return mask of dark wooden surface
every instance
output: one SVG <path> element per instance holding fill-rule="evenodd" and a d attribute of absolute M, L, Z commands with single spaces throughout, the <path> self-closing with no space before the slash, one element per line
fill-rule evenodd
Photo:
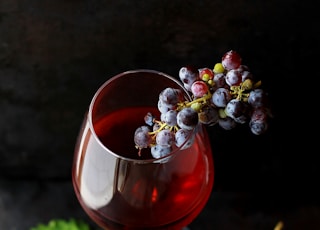
<path fill-rule="evenodd" d="M 71 185 L 70 174 L 74 144 L 83 116 L 96 89 L 111 76 L 126 70 L 144 68 L 159 70 L 177 77 L 179 67 L 190 64 L 200 67 L 212 67 L 227 50 L 235 49 L 242 55 L 244 64 L 249 66 L 253 74 L 262 81 L 272 100 L 275 116 L 266 135 L 254 137 L 245 126 L 227 133 L 216 127 L 209 129 L 216 170 L 215 187 L 206 209 L 192 225 L 190 229 L 272 230 L 278 220 L 283 220 L 287 229 L 320 230 L 319 168 L 318 151 L 313 146 L 317 142 L 311 133 L 317 132 L 316 126 L 311 126 L 317 119 L 312 102 L 316 89 L 319 38 L 316 8 L 307 2 L 283 0 L 255 1 L 251 0 L 179 1 L 162 0 L 136 1 L 121 0 L 112 2 L 99 0 L 68 1 L 0 0 L 0 229 L 13 230 L 26 230 L 40 222 L 46 222 L 53 218 L 82 218 L 89 221 L 76 200 Z"/>

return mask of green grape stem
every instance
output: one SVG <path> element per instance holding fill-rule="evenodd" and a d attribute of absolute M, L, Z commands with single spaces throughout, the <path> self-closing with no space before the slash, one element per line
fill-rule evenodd
<path fill-rule="evenodd" d="M 155 138 L 157 134 L 158 133 L 162 130 L 165 129 L 169 129 L 171 131 L 175 132 L 180 129 L 179 128 L 178 126 L 171 126 L 164 122 L 158 121 L 159 120 L 154 120 L 154 122 L 160 124 L 160 127 L 158 129 L 151 132 L 149 132 L 149 136 L 150 135 L 153 137 L 151 138 Z"/>
<path fill-rule="evenodd" d="M 247 79 L 238 86 L 232 86 L 230 87 L 231 95 L 233 95 L 235 99 L 243 101 L 247 101 L 250 94 L 251 93 L 247 91 L 252 91 L 250 90 L 257 88 L 261 85 L 261 81 L 256 82 L 253 86 L 252 81 L 253 80 Z"/>
<path fill-rule="evenodd" d="M 197 103 L 206 104 L 208 100 L 212 97 L 212 95 L 209 90 L 207 94 L 206 94 L 202 97 L 196 99 L 190 102 L 186 101 L 181 103 L 178 103 L 177 111 L 179 111 L 183 109 L 184 108 L 190 107 L 194 104 Z"/>

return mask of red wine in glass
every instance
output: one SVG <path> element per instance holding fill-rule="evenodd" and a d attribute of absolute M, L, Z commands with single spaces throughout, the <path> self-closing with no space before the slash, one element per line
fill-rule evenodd
<path fill-rule="evenodd" d="M 211 147 L 205 128 L 199 124 L 194 130 L 196 137 L 192 146 L 185 149 L 176 148 L 169 156 L 158 159 L 153 159 L 149 149 L 143 149 L 140 157 L 134 145 L 133 138 L 135 129 L 145 122 L 143 118 L 147 112 L 159 115 L 156 105 L 160 91 L 167 87 L 183 88 L 178 81 L 167 75 L 153 70 L 138 70 L 123 73 L 112 78 L 103 85 L 94 96 L 81 128 L 76 146 L 72 172 L 73 183 L 76 195 L 81 205 L 90 218 L 104 229 L 181 229 L 191 223 L 199 214 L 204 207 L 212 191 L 214 174 Z"/>

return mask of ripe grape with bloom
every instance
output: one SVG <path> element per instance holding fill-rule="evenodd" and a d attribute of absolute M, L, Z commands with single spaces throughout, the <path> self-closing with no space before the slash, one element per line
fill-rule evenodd
<path fill-rule="evenodd" d="M 149 147 L 152 142 L 152 139 L 150 135 L 149 134 L 150 130 L 149 127 L 144 125 L 145 126 L 138 127 L 135 132 L 134 137 L 134 141 L 137 147 L 141 148 L 145 148 Z"/>
<path fill-rule="evenodd" d="M 248 98 L 248 102 L 252 107 L 257 108 L 266 106 L 267 100 L 267 96 L 263 89 L 259 88 L 251 91 Z"/>
<path fill-rule="evenodd" d="M 169 147 L 173 145 L 175 141 L 175 137 L 173 132 L 170 131 L 172 130 L 167 129 L 163 129 L 157 133 L 156 140 L 156 144 L 162 146 Z"/>
<path fill-rule="evenodd" d="M 189 107 L 188 108 L 184 108 L 180 111 L 178 112 L 177 117 L 177 123 L 180 128 L 188 130 L 193 130 L 196 126 L 198 123 L 198 113 L 193 109 Z"/>
<path fill-rule="evenodd" d="M 227 103 L 232 99 L 232 96 L 230 92 L 227 88 L 219 88 L 213 93 L 212 98 L 212 102 L 215 106 L 220 107 L 226 107 Z"/>
<path fill-rule="evenodd" d="M 168 112 L 161 114 L 161 121 L 166 123 L 169 126 L 176 126 L 177 124 L 177 113 L 179 113 L 175 110 L 169 110 Z"/>
<path fill-rule="evenodd" d="M 184 96 L 183 92 L 179 89 L 169 88 L 165 88 L 159 95 L 159 100 L 163 102 L 165 104 L 169 106 L 174 106 L 179 102 L 184 101 Z"/>
<path fill-rule="evenodd" d="M 175 143 L 177 147 L 181 147 L 181 149 L 184 149 L 190 147 L 193 143 L 195 136 L 193 132 L 193 130 L 179 129 L 175 134 Z"/>
<path fill-rule="evenodd" d="M 191 90 L 192 94 L 194 97 L 195 98 L 200 98 L 204 96 L 204 95 L 208 93 L 209 89 L 207 84 L 203 81 L 197 80 L 199 81 L 195 81 L 191 86 Z"/>
<path fill-rule="evenodd" d="M 218 109 L 211 105 L 206 105 L 208 106 L 203 107 L 199 113 L 198 114 L 199 121 L 203 124 L 213 126 L 211 125 L 215 125 L 218 122 L 219 118 L 219 114 Z"/>
<path fill-rule="evenodd" d="M 242 62 L 242 58 L 241 57 L 236 51 L 232 50 L 224 54 L 222 58 L 222 64 L 225 69 L 229 71 L 229 70 L 236 69 L 240 66 Z"/>
<path fill-rule="evenodd" d="M 159 145 L 155 145 L 151 147 L 151 155 L 155 158 L 157 159 L 163 157 L 167 155 L 172 151 L 172 147 L 170 146 L 163 146 Z"/>
<path fill-rule="evenodd" d="M 225 74 L 223 73 L 217 73 L 219 74 L 215 74 L 213 79 L 214 85 L 213 83 L 213 88 L 214 90 L 218 88 L 221 88 L 226 86 Z"/>
<path fill-rule="evenodd" d="M 225 118 L 221 118 L 218 120 L 218 124 L 221 125 L 219 126 L 226 130 L 230 130 L 236 127 L 237 125 L 237 123 L 233 118 L 229 117 L 223 117 Z"/>
<path fill-rule="evenodd" d="M 240 100 L 236 99 L 231 99 L 233 100 L 229 101 L 227 105 L 226 104 L 225 112 L 227 116 L 233 118 L 237 123 L 241 123 L 242 124 L 246 122 L 248 118 L 248 108 L 247 104 Z"/>
<path fill-rule="evenodd" d="M 242 76 L 241 72 L 235 69 L 231 69 L 231 70 L 227 72 L 226 77 L 225 75 L 226 83 L 230 86 L 239 85 L 242 81 Z"/>
<path fill-rule="evenodd" d="M 183 84 L 183 85 L 187 90 L 191 90 L 191 87 L 194 81 L 199 80 L 199 74 L 198 70 L 193 67 L 189 66 L 187 66 L 185 67 L 180 68 L 179 73 L 179 77 Z"/>

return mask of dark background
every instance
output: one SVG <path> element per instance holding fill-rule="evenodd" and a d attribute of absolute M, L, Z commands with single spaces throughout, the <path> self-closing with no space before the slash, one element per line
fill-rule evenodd
<path fill-rule="evenodd" d="M 74 218 L 86 220 L 93 228 L 97 228 L 87 217 L 76 200 L 71 183 L 71 168 L 74 144 L 85 112 L 95 91 L 109 77 L 126 70 L 142 68 L 159 70 L 177 77 L 181 66 L 192 64 L 199 67 L 212 67 L 226 51 L 233 49 L 239 52 L 255 77 L 262 80 L 272 102 L 274 117 L 270 123 L 269 132 L 262 136 L 253 136 L 245 125 L 231 131 L 224 131 L 217 127 L 208 128 L 215 161 L 216 175 L 213 193 L 203 213 L 190 225 L 190 229 L 272 230 L 278 221 L 282 220 L 286 229 L 320 230 L 319 163 L 317 159 L 318 149 L 311 146 L 317 142 L 317 103 L 311 102 L 317 92 L 316 82 L 319 54 L 318 12 L 315 6 L 307 1 L 217 0 L 182 1 L 158 0 L 141 1 L 63 0 L 0 0 L 0 216 L 0 229 L 13 230 L 26 230 L 40 222 L 45 223 L 54 218 Z"/>

